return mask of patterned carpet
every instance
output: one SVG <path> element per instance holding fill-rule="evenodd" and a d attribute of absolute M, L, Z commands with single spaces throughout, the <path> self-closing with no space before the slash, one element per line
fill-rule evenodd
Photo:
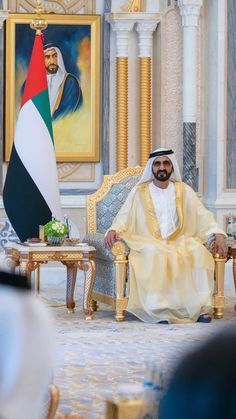
<path fill-rule="evenodd" d="M 118 323 L 113 319 L 113 313 L 108 306 L 102 305 L 92 321 L 86 321 L 81 308 L 81 299 L 83 283 L 82 273 L 78 274 L 75 296 L 77 311 L 73 314 L 68 314 L 64 305 L 65 297 L 65 273 L 63 268 L 42 268 L 41 281 L 41 297 L 49 307 L 55 319 L 57 331 L 57 340 L 54 382 L 60 387 L 61 397 L 59 410 L 64 413 L 72 411 L 90 419 L 105 417 L 105 399 L 116 395 L 118 383 L 139 383 L 143 381 L 146 360 L 152 360 L 162 369 L 166 382 L 177 361 L 189 350 L 202 342 L 221 328 L 229 327 L 235 322 L 234 305 L 235 294 L 231 271 L 232 267 L 229 262 L 227 267 L 226 282 L 226 290 L 227 302 L 224 320 L 215 320 L 210 324 L 166 325 L 145 324 L 128 314 L 126 322 Z"/>

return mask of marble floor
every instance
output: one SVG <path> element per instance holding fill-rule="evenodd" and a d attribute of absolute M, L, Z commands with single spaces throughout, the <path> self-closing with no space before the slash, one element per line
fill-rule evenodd
<path fill-rule="evenodd" d="M 145 371 L 145 361 L 152 360 L 163 372 L 165 381 L 167 381 L 173 369 L 178 361 L 186 352 L 200 344 L 207 338 L 222 328 L 230 327 L 235 321 L 234 304 L 236 299 L 232 276 L 232 267 L 229 261 L 226 270 L 226 292 L 227 300 L 225 316 L 223 320 L 215 320 L 210 324 L 164 325 L 145 324 L 128 314 L 126 322 L 118 323 L 113 318 L 114 313 L 108 306 L 102 305 L 92 321 L 86 321 L 82 309 L 82 303 L 83 277 L 81 272 L 78 276 L 75 294 L 76 310 L 75 314 L 68 314 L 65 305 L 65 268 L 51 267 L 43 267 L 41 275 L 41 291 L 40 298 L 46 303 L 55 319 L 55 324 L 57 333 L 54 380 L 60 389 L 61 395 L 59 410 L 64 413 L 73 411 L 86 418 L 105 418 L 105 400 L 117 395 L 117 386 L 122 383 L 142 383 Z"/>

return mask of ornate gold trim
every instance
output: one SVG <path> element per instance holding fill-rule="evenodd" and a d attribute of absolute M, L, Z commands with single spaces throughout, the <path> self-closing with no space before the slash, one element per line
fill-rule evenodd
<path fill-rule="evenodd" d="M 146 8 L 146 0 L 128 0 L 128 2 L 122 6 L 121 5 L 121 10 L 125 12 L 145 12 Z"/>
<path fill-rule="evenodd" d="M 47 13 L 58 13 L 73 14 L 77 14 L 83 12 L 83 14 L 96 14 L 96 0 L 54 0 L 52 1 L 48 0 L 44 0 L 44 7 Z M 35 0 L 8 0 L 8 9 L 12 12 L 21 12 L 23 11 L 29 13 L 33 13 L 35 6 Z"/>
<path fill-rule="evenodd" d="M 117 123 L 117 169 L 120 170 L 128 167 L 128 163 L 128 57 L 118 57 L 117 60 Z"/>
<path fill-rule="evenodd" d="M 144 203 L 147 221 L 149 229 L 152 235 L 157 239 L 162 239 L 159 224 L 156 215 L 152 199 L 150 193 L 149 189 L 149 185 L 150 181 L 140 185 L 140 191 L 142 199 Z"/>
<path fill-rule="evenodd" d="M 144 169 L 139 166 L 132 168 L 126 168 L 118 172 L 114 175 L 105 175 L 101 186 L 94 194 L 88 195 L 87 200 L 87 231 L 90 233 L 94 233 L 97 231 L 96 208 L 97 203 L 103 199 L 111 189 L 112 185 L 119 183 L 122 180 L 128 177 L 142 175 Z"/>
<path fill-rule="evenodd" d="M 168 237 L 168 241 L 176 238 L 182 229 L 183 225 L 183 183 L 181 182 L 175 182 L 176 201 L 176 207 L 179 219 L 179 225 L 175 232 L 171 235 Z"/>
<path fill-rule="evenodd" d="M 123 263 L 124 258 L 126 260 L 125 252 L 126 248 L 125 243 L 123 241 L 119 240 L 115 242 L 112 247 L 111 250 L 112 255 L 114 256 L 116 261 L 119 261 L 121 259 Z"/>
<path fill-rule="evenodd" d="M 143 202 L 145 206 L 146 212 L 147 222 L 151 233 L 156 239 L 161 240 L 162 238 L 158 221 L 156 215 L 153 203 L 148 186 L 149 182 L 140 185 L 139 187 Z M 176 205 L 177 211 L 179 218 L 179 226 L 173 234 L 168 237 L 168 241 L 173 239 L 177 237 L 181 230 L 183 226 L 183 182 L 175 182 L 176 201 Z"/>
<path fill-rule="evenodd" d="M 150 155 L 151 145 L 151 64 L 152 62 L 150 57 L 139 57 L 140 81 L 140 118 L 139 116 L 140 124 L 140 165 L 144 167 Z"/>

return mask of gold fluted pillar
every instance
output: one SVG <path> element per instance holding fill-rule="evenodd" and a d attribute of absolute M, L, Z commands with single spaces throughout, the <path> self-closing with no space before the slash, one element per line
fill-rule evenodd
<path fill-rule="evenodd" d="M 117 121 L 117 169 L 118 171 L 122 169 L 127 168 L 128 164 L 128 57 L 117 57 L 116 61 L 117 65 Z"/>
<path fill-rule="evenodd" d="M 145 166 L 150 154 L 151 146 L 151 57 L 139 57 L 140 77 L 140 119 L 139 117 L 140 125 L 140 165 Z"/>
<path fill-rule="evenodd" d="M 140 11 L 136 13 L 111 13 L 106 16 L 106 20 L 110 23 L 113 30 L 116 34 L 116 65 L 117 69 L 116 82 L 116 106 L 116 118 L 117 162 L 117 170 L 125 169 L 128 165 L 128 142 L 130 141 L 132 146 L 138 147 L 136 135 L 136 126 L 134 134 L 132 131 L 134 121 L 137 122 L 140 116 L 141 146 L 142 163 L 143 165 L 149 155 L 151 144 L 151 76 L 152 38 L 154 32 L 160 20 L 160 13 L 148 13 Z M 140 115 L 138 111 L 139 103 L 133 103 L 132 98 L 129 104 L 133 113 L 129 116 L 133 119 L 129 133 L 131 138 L 128 139 L 128 76 L 128 60 L 129 54 L 133 60 L 135 52 L 129 49 L 129 34 L 134 28 L 138 33 L 141 81 L 141 110 Z M 132 6 L 140 8 L 142 2 L 132 2 Z M 131 80 L 131 86 L 133 86 L 133 80 Z"/>

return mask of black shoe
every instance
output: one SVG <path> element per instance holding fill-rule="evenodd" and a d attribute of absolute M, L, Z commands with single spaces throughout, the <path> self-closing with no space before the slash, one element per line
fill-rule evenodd
<path fill-rule="evenodd" d="M 169 321 L 167 320 L 161 320 L 163 321 L 159 321 L 158 324 L 169 324 Z"/>
<path fill-rule="evenodd" d="M 203 313 L 205 314 L 201 314 L 198 319 L 197 322 L 206 323 L 210 323 L 212 321 L 212 317 L 207 313 Z"/>

